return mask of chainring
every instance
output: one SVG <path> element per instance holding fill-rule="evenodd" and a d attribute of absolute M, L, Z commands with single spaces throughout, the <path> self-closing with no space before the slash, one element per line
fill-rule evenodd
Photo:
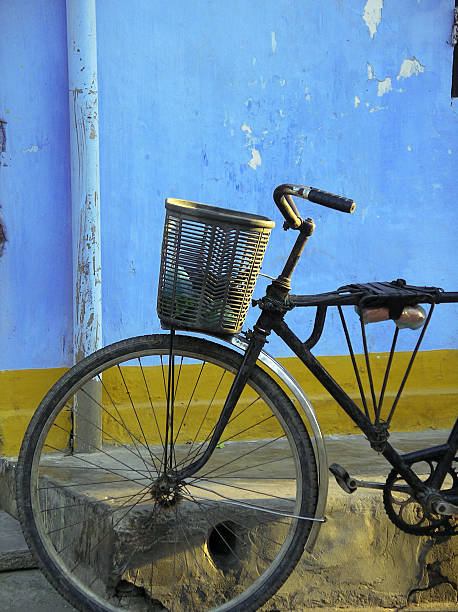
<path fill-rule="evenodd" d="M 388 475 L 383 492 L 383 500 L 386 513 L 392 522 L 399 528 L 407 533 L 420 536 L 424 535 L 434 537 L 453 535 L 458 534 L 458 517 L 444 516 L 432 513 L 428 513 L 416 499 L 403 478 L 394 468 Z M 441 457 L 433 457 L 426 460 L 420 460 L 409 465 L 427 485 Z M 458 464 L 458 455 L 453 461 L 449 469 L 441 492 L 447 491 L 451 489 L 458 489 L 458 474 L 453 464 Z M 394 485 L 406 485 L 406 491 L 395 490 Z M 430 471 L 425 475 L 425 469 Z"/>

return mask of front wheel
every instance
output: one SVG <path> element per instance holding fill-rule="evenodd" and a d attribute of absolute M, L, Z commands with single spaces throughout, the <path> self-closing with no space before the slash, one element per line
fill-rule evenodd
<path fill-rule="evenodd" d="M 213 454 L 197 474 L 176 483 L 172 476 L 204 453 L 242 356 L 227 347 L 199 338 L 175 334 L 171 350 L 171 335 L 150 335 L 121 341 L 94 353 L 69 370 L 46 395 L 31 420 L 22 445 L 17 470 L 18 510 L 24 534 L 47 578 L 60 593 L 79 610 L 104 611 L 123 610 L 148 611 L 248 611 L 257 609 L 278 590 L 298 563 L 311 527 L 317 500 L 317 479 L 314 455 L 308 434 L 295 408 L 276 382 L 258 366 L 254 369 Z"/>

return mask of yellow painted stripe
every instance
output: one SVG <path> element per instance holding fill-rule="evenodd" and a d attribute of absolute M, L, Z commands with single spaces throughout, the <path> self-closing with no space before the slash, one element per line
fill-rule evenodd
<path fill-rule="evenodd" d="M 457 415 L 458 381 L 458 350 L 438 350 L 419 353 L 394 416 L 392 431 L 413 431 L 429 428 L 446 429 L 452 426 Z M 24 432 L 34 410 L 51 385 L 65 372 L 65 368 L 6 371 L 0 373 L 0 452 L 4 457 L 17 455 Z M 105 441 L 130 442 L 125 427 L 129 428 L 138 439 L 143 435 L 118 372 L 113 370 L 103 376 L 105 388 L 103 394 Z M 311 400 L 324 433 L 357 433 L 358 429 L 297 358 L 279 359 L 297 380 Z M 146 411 L 150 401 L 145 391 L 143 378 L 138 367 L 123 368 L 126 383 L 134 403 L 142 413 L 142 426 L 153 443 L 159 441 L 153 415 Z M 197 409 L 207 404 L 215 387 L 216 369 L 208 367 L 187 416 L 196 414 L 196 421 L 190 420 L 188 427 L 181 430 L 179 440 L 185 442 L 194 436 L 200 423 L 202 412 Z M 322 363 L 351 397 L 360 405 L 359 393 L 351 363 L 347 356 L 320 357 Z M 144 368 L 158 420 L 165 418 L 162 371 L 157 368 Z M 396 354 L 392 367 L 391 382 L 386 391 L 384 405 L 389 410 L 411 355 L 403 352 Z M 207 419 L 198 434 L 198 439 L 204 439 L 213 426 L 232 378 L 228 376 L 220 386 Z M 237 422 L 237 432 L 251 425 L 253 417 L 259 422 L 269 413 L 259 400 L 253 408 L 241 414 Z M 70 405 L 61 419 L 62 430 L 55 431 L 49 439 L 50 444 L 65 448 L 71 426 Z M 371 363 L 377 395 L 383 380 L 388 353 L 371 354 Z M 180 396 L 177 400 L 176 422 L 181 422 L 192 388 L 183 371 L 180 382 Z M 267 420 L 249 431 L 245 436 L 264 438 L 277 435 L 273 420 Z M 370 407 L 371 403 L 364 358 L 359 354 L 357 361 Z M 243 396 L 240 406 L 248 406 L 255 396 L 249 389 Z M 113 406 L 113 402 L 121 412 L 118 416 Z M 196 369 L 196 365 L 188 365 L 187 368 Z"/>
<path fill-rule="evenodd" d="M 67 368 L 53 368 L 51 369 L 33 369 L 6 371 L 0 371 L 0 454 L 4 456 L 17 456 L 27 426 L 36 408 L 51 386 L 64 374 Z"/>
<path fill-rule="evenodd" d="M 417 431 L 428 428 L 439 429 L 450 429 L 458 415 L 458 350 L 438 350 L 434 351 L 423 351 L 418 353 L 393 417 L 391 431 Z M 324 434 L 337 433 L 359 433 L 358 428 L 298 359 L 295 357 L 279 359 L 303 388 L 315 410 Z M 352 365 L 348 356 L 319 357 L 322 364 L 357 404 L 362 407 L 360 395 Z M 382 416 L 387 416 L 405 372 L 411 356 L 411 352 L 399 352 L 394 356 L 389 380 L 383 404 Z M 389 353 L 374 353 L 369 357 L 377 399 L 382 385 Z M 373 409 L 364 355 L 357 355 L 356 359 L 369 409 Z"/>

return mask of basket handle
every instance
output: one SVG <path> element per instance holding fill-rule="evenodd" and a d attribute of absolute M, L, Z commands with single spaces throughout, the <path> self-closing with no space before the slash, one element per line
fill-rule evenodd
<path fill-rule="evenodd" d="M 275 188 L 273 195 L 273 199 L 286 221 L 284 225 L 285 229 L 299 229 L 302 223 L 302 219 L 299 214 L 291 196 L 299 197 L 324 206 L 343 212 L 352 213 L 356 206 L 353 200 L 314 188 L 300 185 L 288 184 L 283 184 Z"/>

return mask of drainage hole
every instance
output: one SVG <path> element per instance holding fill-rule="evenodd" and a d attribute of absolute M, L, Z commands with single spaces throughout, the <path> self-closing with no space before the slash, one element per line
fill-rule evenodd
<path fill-rule="evenodd" d="M 238 552 L 241 548 L 239 538 L 238 529 L 237 525 L 230 521 L 225 521 L 214 526 L 208 537 L 207 544 L 207 548 L 210 556 L 215 565 L 219 569 L 224 570 L 232 568 L 238 562 Z"/>

